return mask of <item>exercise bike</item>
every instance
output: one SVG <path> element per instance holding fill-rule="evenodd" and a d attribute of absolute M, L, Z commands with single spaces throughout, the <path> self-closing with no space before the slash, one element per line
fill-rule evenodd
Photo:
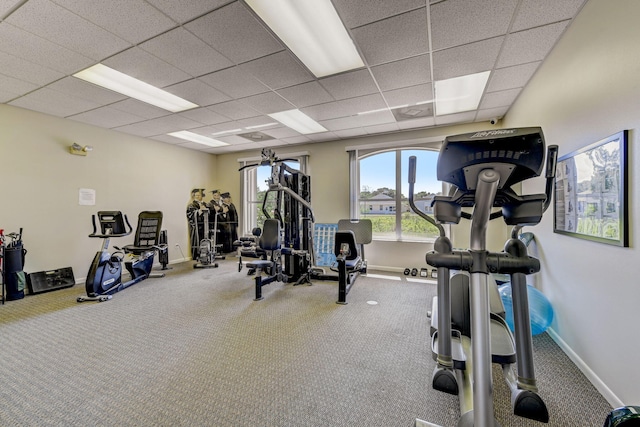
<path fill-rule="evenodd" d="M 528 309 L 526 275 L 540 271 L 540 262 L 528 255 L 525 244 L 517 238 L 522 226 L 539 224 L 553 194 L 558 146 L 549 146 L 546 155 L 546 186 L 544 194 L 517 195 L 511 186 L 541 174 L 546 149 L 541 128 L 517 128 L 473 133 L 447 137 L 441 148 L 437 166 L 437 179 L 454 185 L 454 191 L 449 196 L 435 196 L 432 202 L 434 218 L 419 210 L 414 204 L 413 195 L 416 172 L 416 157 L 409 160 L 409 200 L 413 211 L 436 227 L 440 233 L 434 244 L 434 250 L 426 254 L 426 262 L 437 269 L 437 296 L 433 301 L 431 333 L 433 358 L 437 363 L 432 376 L 433 389 L 460 396 L 461 415 L 458 426 L 497 426 L 493 406 L 492 362 L 500 365 L 510 389 L 514 414 L 542 422 L 548 422 L 549 414 L 542 398 L 538 395 L 534 371 L 531 329 Z M 486 232 L 489 220 L 503 217 L 506 224 L 513 227 L 511 237 L 500 254 L 486 250 Z M 504 309 L 491 273 L 509 274 L 511 279 L 515 330 L 515 340 L 504 318 Z M 457 224 L 461 218 L 471 219 L 470 250 L 454 250 L 441 224 Z M 436 426 L 417 418 L 415 426 Z M 473 207 L 472 213 L 463 212 L 462 207 Z M 517 365 L 517 378 L 512 369 L 513 363 Z M 450 277 L 451 270 L 460 272 Z M 492 207 L 501 209 L 492 213 Z"/>
<path fill-rule="evenodd" d="M 162 212 L 140 212 L 134 244 L 125 246 L 121 249 L 115 246 L 116 251 L 110 254 L 108 250 L 111 237 L 123 237 L 131 234 L 133 230 L 126 216 L 119 211 L 99 211 L 97 215 L 100 226 L 100 233 L 97 232 L 96 221 L 96 215 L 92 215 L 93 233 L 88 237 L 103 239 L 100 250 L 95 255 L 87 275 L 85 286 L 87 296 L 81 296 L 77 298 L 77 302 L 92 301 L 102 302 L 111 299 L 113 294 L 129 287 L 149 277 L 164 277 L 163 273 L 152 273 L 155 250 L 166 254 L 167 244 L 158 244 L 162 220 Z M 131 277 L 128 281 L 122 282 L 122 263 L 127 255 L 131 255 L 131 259 L 124 262 L 125 266 Z"/>

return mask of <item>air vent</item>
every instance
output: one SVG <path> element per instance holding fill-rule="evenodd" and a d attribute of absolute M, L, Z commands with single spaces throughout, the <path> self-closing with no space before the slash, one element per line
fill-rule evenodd
<path fill-rule="evenodd" d="M 406 107 L 398 108 L 391 110 L 397 122 L 398 121 L 403 121 L 421 118 L 429 117 L 433 117 L 433 104 L 425 104 L 423 105 L 415 105 Z"/>
<path fill-rule="evenodd" d="M 273 137 L 269 135 L 262 132 L 249 132 L 251 133 L 238 134 L 238 137 L 239 136 L 254 142 L 258 142 L 275 139 Z"/>

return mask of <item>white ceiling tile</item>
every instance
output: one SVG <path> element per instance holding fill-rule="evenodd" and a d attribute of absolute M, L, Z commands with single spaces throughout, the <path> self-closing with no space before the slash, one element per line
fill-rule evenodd
<path fill-rule="evenodd" d="M 205 153 L 227 153 L 283 144 L 297 144 L 388 133 L 446 124 L 468 123 L 503 116 L 586 0 L 392 0 L 332 0 L 365 62 L 364 68 L 320 79 L 315 78 L 247 6 L 242 0 L 0 0 L 0 101 L 102 127 L 113 128 Z M 197 103 L 210 106 L 174 113 L 122 96 L 70 77 L 74 73 L 98 62 L 97 58 L 108 66 Z M 488 86 L 477 111 L 432 118 L 433 104 L 416 105 L 432 98 L 432 81 L 491 69 Z M 331 129 L 308 138 L 278 123 L 256 129 L 277 138 L 268 142 L 250 143 L 236 133 L 248 132 L 247 127 L 271 123 L 267 113 L 296 107 Z M 187 129 L 209 136 L 220 131 L 233 145 L 213 149 L 167 136 L 167 131 Z M 403 104 L 408 107 L 388 110 Z"/>
<path fill-rule="evenodd" d="M 199 77 L 202 81 L 234 98 L 241 98 L 262 93 L 268 92 L 270 89 L 259 81 L 250 73 L 239 67 L 235 66 Z"/>
<path fill-rule="evenodd" d="M 429 49 L 429 43 L 427 31 L 427 17 L 425 7 L 414 11 L 399 15 L 357 28 L 353 30 L 353 35 L 367 62 L 371 66 L 406 58 L 426 53 Z"/>
<path fill-rule="evenodd" d="M 318 121 L 356 115 L 360 112 L 375 110 L 387 107 L 382 96 L 378 94 L 362 96 L 361 97 L 327 103 L 308 107 L 300 109 L 306 114 Z"/>
<path fill-rule="evenodd" d="M 540 62 L 534 62 L 510 67 L 498 69 L 492 72 L 487 87 L 487 92 L 492 92 L 515 88 L 520 88 L 525 86 L 540 64 Z"/>
<path fill-rule="evenodd" d="M 215 136 L 215 139 L 231 144 L 238 145 L 255 144 L 255 142 L 252 142 L 235 134 L 231 135 Z"/>
<path fill-rule="evenodd" d="M 269 129 L 269 130 L 265 132 L 267 133 L 275 138 L 279 139 L 288 138 L 299 136 L 300 136 L 300 133 L 292 129 L 287 127 L 282 126 L 274 129 Z"/>
<path fill-rule="evenodd" d="M 150 53 L 195 77 L 216 71 L 233 65 L 231 61 L 229 60 L 191 33 L 182 28 L 177 28 L 152 39 L 140 45 L 140 48 Z"/>
<path fill-rule="evenodd" d="M 334 98 L 316 81 L 309 82 L 298 85 L 280 89 L 277 92 L 286 99 L 297 107 L 299 108 L 334 101 Z"/>
<path fill-rule="evenodd" d="M 173 19 L 180 23 L 184 23 L 202 15 L 225 4 L 230 2 L 230 0 L 145 0 L 152 4 Z"/>
<path fill-rule="evenodd" d="M 218 130 L 215 126 L 204 126 L 200 127 L 197 127 L 189 129 L 189 131 L 198 134 L 209 137 L 212 137 L 213 132 L 214 133 L 219 131 Z M 213 136 L 214 139 L 216 137 L 214 136 Z"/>
<path fill-rule="evenodd" d="M 15 96 L 22 95 L 37 89 L 38 87 L 37 85 L 21 80 L 11 77 L 0 74 L 0 91 L 13 94 L 15 98 Z"/>
<path fill-rule="evenodd" d="M 9 76 L 13 77 L 36 84 L 44 85 L 64 77 L 64 74 L 41 65 L 34 63 L 4 52 L 0 52 L 0 73 Z"/>
<path fill-rule="evenodd" d="M 310 142 L 310 139 L 303 135 L 299 135 L 297 136 L 282 138 L 280 140 L 288 144 L 300 144 Z"/>
<path fill-rule="evenodd" d="M 433 127 L 436 123 L 434 117 L 426 117 L 422 118 L 417 118 L 417 119 L 401 121 L 397 123 L 398 127 L 402 130 L 414 129 L 426 127 Z"/>
<path fill-rule="evenodd" d="M 382 91 L 387 91 L 404 87 L 417 85 L 423 83 L 427 83 L 431 81 L 430 60 L 429 55 L 427 54 L 388 63 L 370 68 L 378 85 Z"/>
<path fill-rule="evenodd" d="M 262 94 L 256 95 L 242 99 L 242 102 L 250 106 L 255 110 L 265 114 L 269 114 L 282 111 L 290 110 L 295 108 L 295 106 L 284 99 L 274 92 L 270 92 Z"/>
<path fill-rule="evenodd" d="M 479 109 L 487 109 L 501 107 L 507 107 L 511 105 L 519 94 L 522 89 L 511 89 L 503 91 L 488 93 L 484 95 L 480 104 Z"/>
<path fill-rule="evenodd" d="M 377 134 L 384 133 L 396 132 L 401 130 L 400 126 L 396 123 L 387 123 L 389 124 L 374 125 L 365 127 L 367 134 L 373 135 Z"/>
<path fill-rule="evenodd" d="M 433 101 L 433 94 L 432 85 L 431 83 L 383 92 L 383 94 L 390 108 L 402 105 L 411 105 L 428 101 Z"/>
<path fill-rule="evenodd" d="M 466 75 L 478 73 L 490 70 L 494 67 L 505 37 L 496 37 L 491 39 L 439 51 L 433 53 L 434 71 L 434 80 L 443 80 Z"/>
<path fill-rule="evenodd" d="M 432 41 L 433 50 L 439 50 L 495 37 L 506 33 L 519 0 L 485 0 L 481 1 L 473 0 L 449 0 L 431 5 Z"/>
<path fill-rule="evenodd" d="M 53 115 L 61 117 L 64 117 L 80 113 L 81 112 L 99 107 L 100 105 L 95 103 L 68 95 L 45 87 L 28 94 L 11 102 L 10 105 L 16 106 Z"/>
<path fill-rule="evenodd" d="M 8 13 L 15 7 L 20 3 L 23 1 L 21 0 L 0 0 L 0 20 L 4 18 L 7 13 Z"/>
<path fill-rule="evenodd" d="M 243 125 L 237 120 L 233 120 L 221 123 L 209 126 L 210 130 L 211 128 L 211 133 L 217 134 L 213 136 L 218 136 L 232 134 L 236 134 L 242 132 Z M 261 115 L 257 117 L 262 117 Z"/>
<path fill-rule="evenodd" d="M 110 90 L 102 88 L 98 86 L 79 79 L 74 77 L 66 77 L 47 86 L 48 88 L 73 96 L 97 103 L 101 105 L 109 104 L 128 98 L 125 96 Z"/>
<path fill-rule="evenodd" d="M 332 132 L 320 132 L 322 133 L 317 133 L 305 135 L 312 141 L 315 142 L 319 142 L 334 141 L 340 139 Z"/>
<path fill-rule="evenodd" d="M 70 119 L 86 123 L 105 128 L 113 128 L 122 126 L 142 121 L 145 119 L 108 106 L 104 106 L 68 117 Z"/>
<path fill-rule="evenodd" d="M 334 4 L 346 27 L 349 28 L 354 28 L 395 15 L 425 6 L 425 0 L 407 0 L 379 1 L 373 2 L 370 0 L 334 0 Z"/>
<path fill-rule="evenodd" d="M 521 0 L 516 16 L 512 25 L 511 31 L 518 31 L 544 25 L 563 20 L 571 19 L 580 9 L 587 0 Z"/>
<path fill-rule="evenodd" d="M 1 90 L 0 91 L 0 103 L 7 103 L 12 100 L 16 98 L 18 95 L 12 92 L 8 92 Z"/>
<path fill-rule="evenodd" d="M 240 68 L 252 74 L 257 79 L 272 89 L 277 89 L 285 87 L 292 86 L 311 81 L 315 77 L 305 69 L 287 50 L 281 52 L 266 56 L 259 59 L 242 64 Z"/>
<path fill-rule="evenodd" d="M 239 101 L 229 101 L 207 107 L 211 110 L 217 113 L 227 117 L 232 120 L 243 119 L 260 115 L 260 113 L 252 109 L 245 104 Z"/>
<path fill-rule="evenodd" d="M 151 139 L 173 145 L 186 146 L 192 144 L 193 149 L 197 148 L 199 144 L 194 143 L 190 143 L 183 139 L 178 138 L 167 134 L 160 134 L 162 135 L 157 135 L 149 138 Z"/>
<path fill-rule="evenodd" d="M 530 62 L 539 61 L 543 60 L 553 47 L 568 25 L 568 21 L 564 21 L 558 23 L 510 34 L 507 37 L 504 47 L 497 64 L 499 68 Z"/>
<path fill-rule="evenodd" d="M 273 128 L 282 126 L 279 122 L 266 115 L 259 116 L 243 119 L 236 120 L 235 122 L 243 128 L 256 126 L 260 126 L 260 128 L 255 129 L 255 131 L 260 131 Z M 269 125 L 263 127 L 263 125 Z"/>
<path fill-rule="evenodd" d="M 212 125 L 229 121 L 229 118 L 221 115 L 205 107 L 196 108 L 178 113 L 180 115 L 203 124 Z"/>
<path fill-rule="evenodd" d="M 140 136 L 146 137 L 169 133 L 174 131 L 187 130 L 201 126 L 201 124 L 187 118 L 177 115 L 170 115 L 162 117 L 114 128 L 116 130 Z"/>
<path fill-rule="evenodd" d="M 350 129 L 336 130 L 332 131 L 335 135 L 342 139 L 353 138 L 355 137 L 368 135 L 367 131 L 365 129 L 361 128 L 352 128 Z"/>
<path fill-rule="evenodd" d="M 175 22 L 157 9 L 143 0 L 52 0 L 57 4 L 71 11 L 89 21 L 127 41 L 132 44 L 137 44 L 177 26 Z"/>
<path fill-rule="evenodd" d="M 29 0 L 7 18 L 6 22 L 26 30 L 59 45 L 64 46 L 71 50 L 98 61 L 130 46 L 128 42 L 48 0 Z M 73 31 L 68 30 L 73 27 Z"/>
<path fill-rule="evenodd" d="M 129 98 L 110 105 L 112 107 L 125 112 L 148 119 L 151 119 L 169 115 L 170 112 L 146 103 L 133 99 Z"/>
<path fill-rule="evenodd" d="M 240 2 L 234 2 L 185 25 L 185 28 L 193 33 L 222 54 L 237 64 L 248 61 L 280 51 L 284 48 Z"/>
<path fill-rule="evenodd" d="M 394 123 L 395 121 L 393 114 L 388 111 L 381 111 L 381 112 L 343 117 L 321 121 L 321 124 L 326 128 L 332 131 L 337 130 L 342 130 L 352 128 L 362 127 L 384 123 Z"/>
<path fill-rule="evenodd" d="M 71 50 L 53 43 L 45 38 L 40 37 L 29 32 L 9 24 L 5 21 L 0 22 L 0 51 L 4 52 L 66 74 L 71 74 L 76 72 L 93 64 L 95 61 L 88 57 L 77 53 Z"/>
<path fill-rule="evenodd" d="M 362 69 L 320 79 L 319 83 L 332 95 L 334 99 L 338 100 L 371 94 L 378 92 L 378 88 L 368 69 Z"/>
<path fill-rule="evenodd" d="M 200 106 L 206 106 L 230 100 L 230 98 L 212 87 L 197 79 L 193 79 L 163 88 L 167 91 L 194 103 Z"/>
<path fill-rule="evenodd" d="M 173 66 L 143 50 L 137 47 L 126 50 L 102 62 L 105 65 L 136 78 L 145 82 L 161 88 L 173 84 L 193 78 L 189 74 Z"/>
<path fill-rule="evenodd" d="M 476 114 L 476 110 L 472 111 L 460 113 L 441 116 L 435 116 L 435 125 L 443 125 L 457 123 L 469 123 L 473 122 Z"/>

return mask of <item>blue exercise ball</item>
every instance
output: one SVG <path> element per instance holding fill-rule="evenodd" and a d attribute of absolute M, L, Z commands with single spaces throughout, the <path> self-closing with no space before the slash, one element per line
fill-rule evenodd
<path fill-rule="evenodd" d="M 530 320 L 532 335 L 537 335 L 545 332 L 553 321 L 554 313 L 552 305 L 542 292 L 530 285 L 527 285 L 527 290 L 530 316 Z M 511 283 L 507 282 L 499 287 L 499 293 L 505 309 L 506 321 L 510 329 L 514 331 L 513 309 Z"/>

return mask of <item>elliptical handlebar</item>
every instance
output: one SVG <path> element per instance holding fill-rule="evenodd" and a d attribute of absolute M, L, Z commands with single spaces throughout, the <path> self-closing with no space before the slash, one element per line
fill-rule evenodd
<path fill-rule="evenodd" d="M 558 145 L 550 145 L 547 150 L 546 167 L 545 177 L 546 179 L 545 193 L 547 197 L 543 207 L 543 212 L 546 211 L 550 204 L 553 193 L 555 189 L 555 180 L 557 163 L 558 153 Z"/>
<path fill-rule="evenodd" d="M 497 168 L 502 176 L 494 206 L 502 208 L 489 214 L 488 221 L 503 217 L 508 225 L 532 225 L 538 223 L 550 205 L 555 188 L 555 180 L 558 152 L 558 145 L 547 146 L 545 163 L 544 141 L 539 128 L 524 129 L 521 132 L 517 129 L 502 131 L 511 135 L 524 135 L 500 142 L 494 139 L 494 135 L 487 136 L 482 133 L 477 133 L 472 136 L 464 135 L 447 138 L 441 151 L 438 166 L 438 178 L 448 182 L 456 187 L 456 192 L 448 196 L 435 196 L 433 203 L 434 212 L 431 216 L 417 209 L 414 200 L 414 186 L 416 178 L 416 156 L 411 156 L 409 160 L 409 204 L 413 211 L 421 217 L 437 227 L 443 236 L 445 231 L 437 224 L 450 223 L 457 223 L 460 218 L 472 220 L 472 215 L 466 212 L 462 212 L 461 208 L 473 206 L 476 182 L 473 178 L 467 182 L 467 177 L 460 170 L 474 169 L 479 173 L 483 168 L 482 163 L 487 163 L 487 167 Z M 523 180 L 541 175 L 543 163 L 546 169 L 544 173 L 546 181 L 544 194 L 521 196 L 511 189 L 512 185 Z M 522 141 L 525 145 L 516 154 L 510 143 Z M 475 149 L 475 137 L 486 138 L 488 142 Z M 476 160 L 479 156 L 483 158 L 488 155 L 497 157 L 494 161 Z M 512 163 L 516 169 L 500 166 L 504 163 Z M 445 153 L 447 157 L 443 167 L 441 158 Z M 502 146 L 488 148 L 494 142 Z"/>
<path fill-rule="evenodd" d="M 441 236 L 445 236 L 445 231 L 441 224 L 439 223 L 433 218 L 424 212 L 423 212 L 415 205 L 414 198 L 414 187 L 416 179 L 416 168 L 417 160 L 416 156 L 409 156 L 409 175 L 408 179 L 409 183 L 409 203 L 411 208 L 416 214 L 430 223 L 435 226 L 438 230 Z"/>

